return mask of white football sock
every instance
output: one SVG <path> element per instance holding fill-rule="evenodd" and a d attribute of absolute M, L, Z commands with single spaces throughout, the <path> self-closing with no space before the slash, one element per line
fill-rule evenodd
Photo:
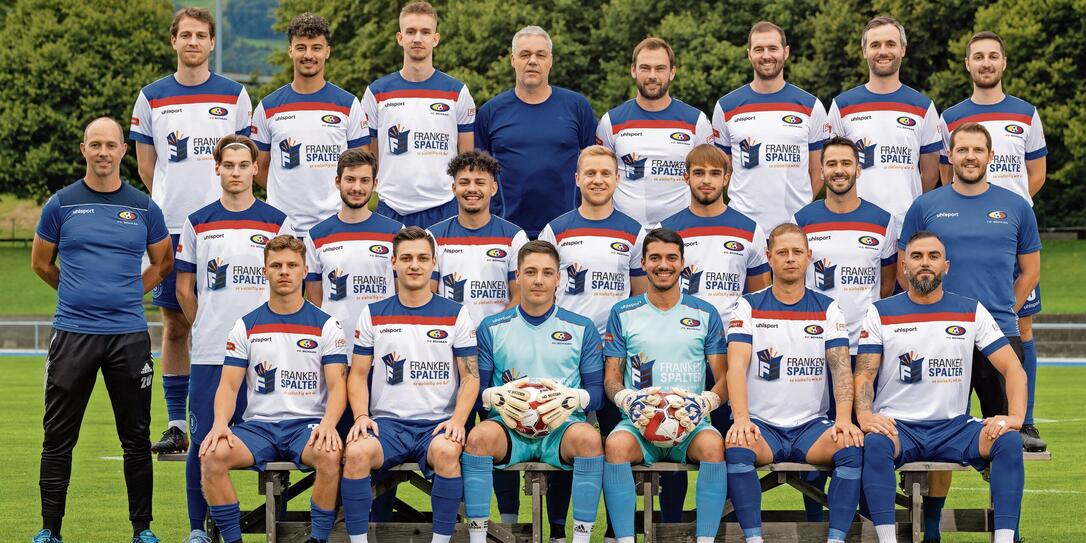
<path fill-rule="evenodd" d="M 880 543 L 897 543 L 896 530 L 896 524 L 887 524 L 885 525 L 876 525 L 875 528 Z"/>
<path fill-rule="evenodd" d="M 994 531 L 994 543 L 1014 543 L 1014 530 L 1010 529 L 1000 529 Z"/>
<path fill-rule="evenodd" d="M 572 531 L 573 535 L 572 539 L 573 543 L 590 543 L 591 538 L 594 526 L 594 522 L 586 522 L 574 521 Z"/>
<path fill-rule="evenodd" d="M 469 524 L 468 528 L 469 532 L 469 539 L 470 543 L 486 543 L 487 530 L 489 522 L 487 518 L 478 518 L 476 519 L 469 519 Z"/>

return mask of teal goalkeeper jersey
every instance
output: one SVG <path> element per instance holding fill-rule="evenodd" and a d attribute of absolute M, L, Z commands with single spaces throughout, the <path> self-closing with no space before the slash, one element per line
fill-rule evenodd
<path fill-rule="evenodd" d="M 555 306 L 546 316 L 538 318 L 528 316 L 518 306 L 485 318 L 477 329 L 478 363 L 481 377 L 491 376 L 488 384 L 483 382 L 483 388 L 497 386 L 523 377 L 551 379 L 570 388 L 588 389 L 593 400 L 587 410 L 592 412 L 598 404 L 597 396 L 602 397 L 602 389 L 597 390 L 602 382 L 603 363 L 601 342 L 593 320 Z M 585 412 L 578 410 L 570 414 L 570 421 L 585 421 Z M 492 412 L 490 418 L 494 418 L 498 415 Z"/>
<path fill-rule="evenodd" d="M 644 294 L 615 304 L 612 308 L 604 341 L 604 357 L 625 358 L 624 383 L 626 388 L 635 389 L 657 387 L 664 391 L 677 387 L 696 393 L 704 391 L 708 355 L 725 354 L 727 350 L 724 328 L 718 313 L 710 303 L 683 293 L 680 302 L 666 312 L 651 304 Z"/>

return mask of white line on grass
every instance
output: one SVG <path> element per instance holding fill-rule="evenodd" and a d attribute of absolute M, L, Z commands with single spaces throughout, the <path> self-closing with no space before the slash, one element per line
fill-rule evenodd
<path fill-rule="evenodd" d="M 1024 492 L 1034 494 L 1068 494 L 1081 495 L 1086 494 L 1086 491 L 1051 489 L 1025 489 Z M 951 491 L 978 491 L 989 492 L 989 487 L 960 487 L 954 486 Z"/>

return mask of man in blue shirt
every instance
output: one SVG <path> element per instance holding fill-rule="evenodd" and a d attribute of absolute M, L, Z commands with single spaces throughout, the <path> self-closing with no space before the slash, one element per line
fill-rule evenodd
<path fill-rule="evenodd" d="M 575 171 L 580 150 L 595 143 L 596 116 L 584 95 L 548 83 L 548 75 L 553 63 L 551 39 L 547 32 L 538 26 L 528 26 L 517 32 L 512 41 L 511 63 L 516 73 L 515 87 L 493 98 L 481 107 L 475 120 L 475 143 L 478 148 L 487 151 L 499 161 L 502 170 L 499 193 L 491 202 L 494 213 L 523 228 L 531 239 L 537 237 L 543 226 L 556 217 L 576 207 Z"/>
<path fill-rule="evenodd" d="M 61 543 L 60 534 L 71 470 L 72 452 L 100 368 L 111 399 L 122 448 L 134 543 L 153 543 L 159 541 L 150 530 L 152 494 L 152 468 L 149 436 L 152 366 L 149 337 L 141 299 L 173 269 L 172 247 L 162 213 L 150 197 L 124 182 L 120 176 L 121 161 L 127 150 L 120 125 L 110 118 L 98 118 L 87 126 L 80 148 L 87 164 L 85 177 L 56 193 L 44 206 L 32 247 L 32 267 L 42 280 L 59 291 L 52 338 L 46 363 L 44 437 L 40 476 L 43 529 L 32 539 L 36 543 Z M 142 255 L 147 252 L 151 265 L 141 273 Z"/>

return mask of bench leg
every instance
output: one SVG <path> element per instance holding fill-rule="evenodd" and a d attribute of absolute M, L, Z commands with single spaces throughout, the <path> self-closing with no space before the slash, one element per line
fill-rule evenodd
<path fill-rule="evenodd" d="M 921 528 L 923 523 L 922 510 L 923 512 L 921 483 L 917 481 L 912 482 L 911 505 L 910 511 L 912 524 L 912 543 L 921 543 Z"/>
<path fill-rule="evenodd" d="M 654 505 L 654 499 L 656 491 L 656 485 L 658 481 L 658 474 L 654 473 L 650 473 L 644 478 L 643 485 L 643 525 L 645 537 L 645 543 L 654 543 L 656 539 L 653 517 Z"/>
<path fill-rule="evenodd" d="M 266 537 L 268 543 L 276 543 L 277 521 L 277 506 L 275 496 L 276 484 L 270 480 L 266 482 L 265 493 L 266 497 L 265 520 Z"/>

